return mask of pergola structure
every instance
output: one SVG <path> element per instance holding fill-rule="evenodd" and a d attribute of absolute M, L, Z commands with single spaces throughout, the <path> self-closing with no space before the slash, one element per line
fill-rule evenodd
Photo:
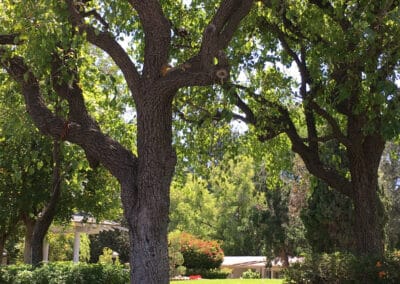
<path fill-rule="evenodd" d="M 59 234 L 67 234 L 72 233 L 74 234 L 73 255 L 73 262 L 79 262 L 80 240 L 80 236 L 82 233 L 89 234 L 97 234 L 102 231 L 108 231 L 117 229 L 125 231 L 129 230 L 123 227 L 118 223 L 112 221 L 108 221 L 96 222 L 95 218 L 82 215 L 78 214 L 74 214 L 71 219 L 71 225 L 66 227 L 56 226 L 52 226 L 50 229 L 51 232 Z M 43 248 L 43 261 L 48 263 L 49 249 L 49 244 L 45 238 Z"/>

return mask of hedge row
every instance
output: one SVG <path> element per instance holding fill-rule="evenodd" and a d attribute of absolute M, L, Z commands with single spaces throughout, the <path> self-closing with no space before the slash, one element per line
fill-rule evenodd
<path fill-rule="evenodd" d="M 229 275 L 231 272 L 231 270 L 229 269 L 221 269 L 215 268 L 213 269 L 187 269 L 186 274 L 187 275 L 202 275 L 200 276 L 204 279 L 226 279 Z"/>
<path fill-rule="evenodd" d="M 31 266 L 27 265 L 18 265 L 0 266 L 0 283 L 19 284 L 90 284 L 94 283 L 103 284 L 107 284 L 111 283 L 116 284 L 124 284 L 129 283 L 129 270 L 120 265 L 102 264 L 88 264 L 84 263 L 74 264 L 70 262 L 56 262 L 52 263 L 49 263 L 35 269 Z"/>
<path fill-rule="evenodd" d="M 309 283 L 358 283 L 362 284 L 367 283 L 400 283 L 400 252 L 388 253 L 384 258 L 372 256 L 364 257 L 357 257 L 352 254 L 336 252 L 331 254 L 321 254 L 307 255 L 303 263 L 297 263 L 293 265 L 285 271 L 285 275 L 286 283 L 294 283 L 298 284 Z"/>

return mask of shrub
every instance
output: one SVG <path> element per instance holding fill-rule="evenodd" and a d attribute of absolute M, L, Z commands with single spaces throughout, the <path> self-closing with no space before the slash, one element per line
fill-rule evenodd
<path fill-rule="evenodd" d="M 99 256 L 98 263 L 103 264 L 120 264 L 119 259 L 119 255 L 118 255 L 114 257 L 113 254 L 113 250 L 107 247 L 103 248 L 103 254 Z"/>
<path fill-rule="evenodd" d="M 255 271 L 253 271 L 250 269 L 246 270 L 248 271 L 243 272 L 242 277 L 244 279 L 260 279 L 261 277 L 260 273 Z"/>
<path fill-rule="evenodd" d="M 222 250 L 220 246 L 217 241 L 213 240 L 208 241 L 204 240 L 198 239 L 192 235 L 185 233 L 181 233 L 179 237 L 180 239 L 181 252 L 183 256 L 184 260 L 183 264 L 186 268 L 191 269 L 209 269 L 218 268 L 221 264 L 223 260 L 224 255 Z"/>
<path fill-rule="evenodd" d="M 0 283 L 12 283 L 16 277 L 17 275 L 23 271 L 28 271 L 32 270 L 32 267 L 29 265 L 9 265 L 7 266 L 0 266 Z"/>
<path fill-rule="evenodd" d="M 70 262 L 61 262 L 57 263 L 50 263 L 38 268 L 34 269 L 30 266 L 25 265 L 17 266 L 5 266 L 0 268 L 0 283 L 11 284 L 23 284 L 27 283 L 32 284 L 89 284 L 93 283 L 100 284 L 106 284 L 110 283 L 117 284 L 125 284 L 129 282 L 129 271 L 123 268 L 123 266 L 117 265 L 88 264 L 84 263 L 74 264 Z"/>
<path fill-rule="evenodd" d="M 178 233 L 173 232 L 169 234 L 168 252 L 169 256 L 169 274 L 171 278 L 176 276 L 183 275 L 186 273 L 186 267 L 183 266 L 184 260 L 181 250 L 180 242 Z"/>
<path fill-rule="evenodd" d="M 201 275 L 202 278 L 207 279 L 226 279 L 229 275 L 231 272 L 231 270 L 229 269 L 218 269 L 216 268 L 212 269 L 187 269 L 186 275 Z"/>
<path fill-rule="evenodd" d="M 389 253 L 383 258 L 379 258 L 374 256 L 362 257 L 356 257 L 349 253 L 341 253 L 337 252 L 330 254 L 323 254 L 307 255 L 303 263 L 297 263 L 285 270 L 286 283 L 373 283 L 400 283 L 400 254 L 397 252 Z"/>
<path fill-rule="evenodd" d="M 103 253 L 103 249 L 106 247 L 110 248 L 110 249 L 119 253 L 119 260 L 121 263 L 125 263 L 129 262 L 129 253 L 130 247 L 129 236 L 128 232 L 115 229 L 117 230 L 102 231 L 98 234 L 92 235 L 89 236 L 90 242 L 90 263 L 97 263 L 100 255 Z"/>

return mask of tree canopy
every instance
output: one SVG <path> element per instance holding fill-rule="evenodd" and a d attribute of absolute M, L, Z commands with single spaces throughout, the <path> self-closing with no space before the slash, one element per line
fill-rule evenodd
<path fill-rule="evenodd" d="M 378 193 L 378 167 L 386 141 L 399 134 L 399 97 L 396 82 L 400 53 L 399 5 L 395 0 L 366 1 L 270 0 L 174 1 L 138 0 L 116 1 L 101 0 L 83 1 L 68 0 L 6 1 L 0 15 L 0 53 L 3 78 L 9 78 L 18 84 L 18 93 L 22 93 L 30 117 L 43 134 L 81 146 L 91 167 L 101 164 L 117 179 L 121 187 L 121 198 L 131 238 L 131 283 L 167 283 L 169 270 L 167 246 L 168 214 L 170 202 L 170 186 L 177 159 L 185 159 L 184 152 L 176 152 L 173 145 L 183 144 L 189 135 L 201 140 L 201 151 L 213 145 L 211 153 L 221 155 L 217 146 L 236 139 L 212 140 L 210 129 L 221 121 L 240 120 L 248 125 L 250 134 L 263 142 L 286 134 L 293 149 L 302 159 L 309 172 L 329 186 L 350 198 L 354 206 L 354 217 L 359 227 L 355 233 L 357 253 L 382 255 L 384 219 Z M 211 126 L 203 133 L 183 126 L 173 133 L 173 119 Z M 324 146 L 327 142 L 336 144 L 343 154 L 327 160 Z M 128 139 L 118 137 L 113 129 L 132 129 L 137 132 Z M 51 97 L 58 97 L 65 108 L 62 113 L 56 113 Z M 115 128 L 106 126 L 102 120 L 105 116 L 119 118 Z M 114 64 L 109 64 L 97 49 L 89 48 L 89 44 L 103 51 Z M 286 72 L 290 67 L 298 71 L 297 79 Z"/>

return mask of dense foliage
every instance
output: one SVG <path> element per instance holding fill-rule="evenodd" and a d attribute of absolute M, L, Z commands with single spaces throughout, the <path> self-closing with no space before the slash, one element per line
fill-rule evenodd
<path fill-rule="evenodd" d="M 301 218 L 306 230 L 306 237 L 313 251 L 317 253 L 332 253 L 336 251 L 351 251 L 354 247 L 354 231 L 356 228 L 354 222 L 353 204 L 347 197 L 329 188 L 322 182 L 315 182 L 311 191 L 310 195 L 307 201 L 307 208 L 303 209 L 301 213 Z"/>
<path fill-rule="evenodd" d="M 65 145 L 65 187 L 75 189 L 65 203 L 70 211 L 82 205 L 89 212 L 101 211 L 107 202 L 119 200 L 112 186 L 105 190 L 97 190 L 107 180 L 106 175 L 89 169 L 103 165 L 119 183 L 127 225 L 130 230 L 131 282 L 168 283 L 168 232 L 170 188 L 177 160 L 183 161 L 178 168 L 183 170 L 172 193 L 172 228 L 189 229 L 199 235 L 224 240 L 223 246 L 228 254 L 259 254 L 264 251 L 287 255 L 291 249 L 291 237 L 302 229 L 293 225 L 299 213 L 283 208 L 294 200 L 294 189 L 285 186 L 298 179 L 294 173 L 279 168 L 261 148 L 273 153 L 275 148 L 258 142 L 290 140 L 290 148 L 300 156 L 311 174 L 351 200 L 352 216 L 345 211 L 336 212 L 337 206 L 325 215 L 316 200 L 329 197 L 329 191 L 314 193 L 310 200 L 312 218 L 307 219 L 311 233 L 322 222 L 329 223 L 323 235 L 332 238 L 318 250 L 325 250 L 330 244 L 347 247 L 353 242 L 357 255 L 383 255 L 385 217 L 378 180 L 378 169 L 385 143 L 399 135 L 399 92 L 398 79 L 400 56 L 400 9 L 397 1 L 281 0 L 162 1 L 150 0 L 111 1 L 105 0 L 80 1 L 70 0 L 15 1 L 5 0 L 0 15 L 1 94 L 5 96 L 22 94 L 29 114 L 40 131 Z M 13 130 L 0 138 L 3 147 L 1 173 L 2 192 L 0 198 L 7 207 L 1 211 L 1 248 L 19 212 L 6 201 L 35 200 L 43 209 L 50 192 L 34 190 L 41 194 L 19 193 L 27 184 L 40 185 L 32 177 L 54 163 L 45 157 L 40 162 L 38 146 L 14 149 L 13 139 L 24 141 L 21 137 L 8 136 L 16 131 L 12 127 L 3 127 Z M 333 240 L 335 228 L 347 230 L 347 224 L 340 224 L 330 219 L 344 216 L 358 226 L 353 232 L 354 240 Z M 256 177 L 251 162 L 263 160 L 268 177 L 257 181 L 264 189 L 254 184 Z M 252 157 L 238 155 L 243 149 L 236 143 L 242 134 L 252 150 Z M 233 119 L 242 121 L 248 127 L 231 135 Z M 390 246 L 396 248 L 398 232 L 387 230 Z M 390 204 L 391 223 L 397 225 L 394 198 Z M 31 217 L 42 217 L 40 208 L 24 214 Z M 75 151 L 79 154 L 76 163 L 67 164 Z M 270 248 L 261 242 L 266 236 L 272 240 Z M 328 154 L 326 144 L 335 144 L 335 150 Z M 184 206 L 185 192 L 193 207 Z M 44 183 L 50 174 L 47 170 L 40 181 Z M 284 185 L 276 176 L 292 181 Z M 18 166 L 13 157 L 16 153 L 21 159 Z M 279 157 L 286 165 L 288 154 Z M 14 185 L 16 195 L 6 189 Z M 279 180 L 271 183 L 268 175 Z M 230 150 L 229 157 L 224 154 L 225 148 Z M 84 149 L 79 152 L 72 143 Z M 194 124 L 188 128 L 183 121 Z M 173 119 L 178 128 L 173 131 Z M 72 199 L 79 201 L 72 207 Z M 32 151 L 32 157 L 23 154 Z"/>
<path fill-rule="evenodd" d="M 117 229 L 110 231 L 102 231 L 98 234 L 94 235 L 89 235 L 90 243 L 90 262 L 94 263 L 98 262 L 99 257 L 102 253 L 103 249 L 106 247 L 111 249 L 119 254 L 119 260 L 121 263 L 125 263 L 129 262 L 129 239 L 128 232 Z"/>
<path fill-rule="evenodd" d="M 129 271 L 122 266 L 114 265 L 88 264 L 81 263 L 79 264 L 74 264 L 70 262 L 62 262 L 58 263 L 50 263 L 35 269 L 28 265 L 12 266 L 0 266 L 0 283 L 11 284 L 45 284 L 49 283 L 66 284 L 76 284 L 74 283 L 89 284 L 95 283 L 102 284 L 107 284 L 111 283 L 116 284 L 126 284 L 129 280 Z"/>
<path fill-rule="evenodd" d="M 189 269 L 193 268 L 198 269 L 208 269 L 219 268 L 223 260 L 224 254 L 217 241 L 213 240 L 203 240 L 199 239 L 192 235 L 187 233 L 182 233 L 178 236 L 181 247 L 181 252 L 184 259 L 183 266 Z"/>
<path fill-rule="evenodd" d="M 285 279 L 286 283 L 294 283 L 298 284 L 313 283 L 373 283 L 399 283 L 400 279 L 400 256 L 398 250 L 392 253 L 388 253 L 383 257 L 375 256 L 357 257 L 353 254 L 336 252 L 337 253 L 306 255 L 304 262 L 295 264 L 286 270 L 285 275 Z"/>

